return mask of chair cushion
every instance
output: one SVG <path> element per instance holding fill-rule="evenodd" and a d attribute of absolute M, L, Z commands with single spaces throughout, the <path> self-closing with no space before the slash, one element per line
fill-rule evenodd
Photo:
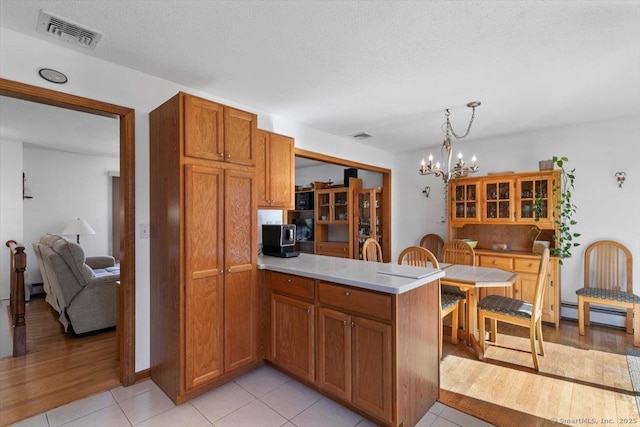
<path fill-rule="evenodd" d="M 640 303 L 640 297 L 634 294 L 626 292 L 606 289 L 594 288 L 581 288 L 576 291 L 576 294 L 579 296 L 589 297 L 612 301 L 617 301 L 631 303 Z"/>
<path fill-rule="evenodd" d="M 460 296 L 462 299 L 466 298 L 466 292 L 461 290 L 459 287 L 455 286 L 445 285 L 441 285 L 441 292 Z"/>
<path fill-rule="evenodd" d="M 496 295 L 489 295 L 480 301 L 477 308 L 480 309 L 495 313 L 508 315 L 521 318 L 530 319 L 532 311 L 532 304 L 527 302 L 507 297 Z"/>
<path fill-rule="evenodd" d="M 442 292 L 441 297 L 441 306 L 443 311 L 448 309 L 458 304 L 461 298 L 457 295 Z"/>

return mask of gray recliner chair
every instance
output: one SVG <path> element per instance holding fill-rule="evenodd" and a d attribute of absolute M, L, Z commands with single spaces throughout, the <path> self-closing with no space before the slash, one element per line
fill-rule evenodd
<path fill-rule="evenodd" d="M 58 235 L 45 234 L 33 246 L 43 279 L 43 287 L 46 294 L 46 301 L 60 314 L 59 319 L 67 332 L 69 324 L 77 334 L 113 327 L 116 323 L 117 282 L 120 278 L 120 272 L 112 256 L 86 257 L 81 246 Z"/>

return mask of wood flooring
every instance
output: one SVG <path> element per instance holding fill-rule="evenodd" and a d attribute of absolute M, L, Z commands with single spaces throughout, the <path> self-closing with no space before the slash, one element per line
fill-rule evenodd
<path fill-rule="evenodd" d="M 640 419 L 627 365 L 625 347 L 632 347 L 634 337 L 621 330 L 606 327 L 590 326 L 583 337 L 578 336 L 578 322 L 562 320 L 559 330 L 547 325 L 543 326 L 545 356 L 539 357 L 540 372 L 534 371 L 527 329 L 499 323 L 497 345 L 487 346 L 484 362 L 477 360 L 473 353 L 461 343 L 456 346 L 444 343 L 441 365 L 441 381 L 440 402 L 499 426 L 549 426 L 562 424 L 579 426 L 596 425 L 622 426 L 640 425 Z"/>
<path fill-rule="evenodd" d="M 34 296 L 26 305 L 27 341 L 27 355 L 20 357 L 6 357 L 0 359 L 0 426 L 4 426 L 87 396 L 116 387 L 120 384 L 119 373 L 119 364 L 116 358 L 116 329 L 90 335 L 78 336 L 63 333 L 62 325 L 56 320 L 58 315 L 45 301 L 43 296 Z"/>

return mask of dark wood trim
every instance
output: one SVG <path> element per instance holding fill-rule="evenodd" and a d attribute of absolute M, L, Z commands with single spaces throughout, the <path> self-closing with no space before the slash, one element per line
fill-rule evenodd
<path fill-rule="evenodd" d="M 391 170 L 386 168 L 379 167 L 331 156 L 306 150 L 298 148 L 295 148 L 294 152 L 295 156 L 306 158 L 332 164 L 374 172 L 381 173 L 383 182 L 382 186 L 384 190 L 383 195 L 383 203 L 382 208 L 384 229 L 386 230 L 383 234 L 382 238 L 383 258 L 384 262 L 391 262 L 391 202 L 392 198 L 391 175 Z"/>
<path fill-rule="evenodd" d="M 151 369 L 149 368 L 144 370 L 136 372 L 135 375 L 135 383 L 141 382 L 150 378 Z"/>
<path fill-rule="evenodd" d="M 333 164 L 354 168 L 375 172 L 383 173 L 391 173 L 390 169 L 375 166 L 358 162 L 348 160 L 319 153 L 314 152 L 298 148 L 295 148 L 295 156 L 301 157 Z"/>
<path fill-rule="evenodd" d="M 135 381 L 135 138 L 134 134 L 135 124 L 133 109 L 26 84 L 0 78 L 0 95 L 103 116 L 119 118 L 120 122 L 120 146 L 121 202 L 124 209 L 124 219 L 121 237 L 121 251 L 123 255 L 121 262 L 121 279 L 123 295 L 123 305 L 117 309 L 123 320 L 123 326 L 118 334 L 120 354 L 120 380 L 124 386 L 132 385 Z"/>

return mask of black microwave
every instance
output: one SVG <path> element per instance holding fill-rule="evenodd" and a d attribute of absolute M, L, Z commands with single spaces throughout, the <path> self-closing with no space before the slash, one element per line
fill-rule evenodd
<path fill-rule="evenodd" d="M 314 207 L 314 201 L 313 192 L 303 192 L 295 194 L 295 210 L 312 210 Z"/>

